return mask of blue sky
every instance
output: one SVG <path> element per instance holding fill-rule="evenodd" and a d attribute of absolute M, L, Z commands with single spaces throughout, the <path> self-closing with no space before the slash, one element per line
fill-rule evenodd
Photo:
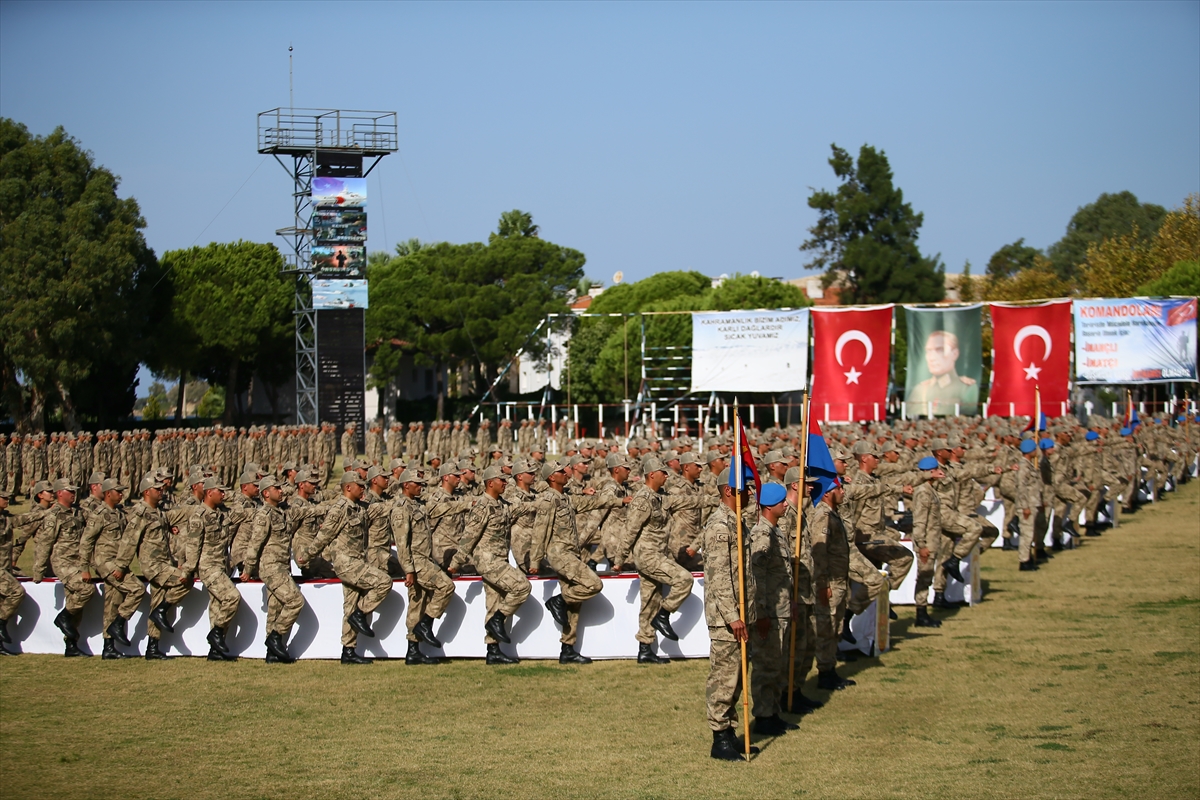
<path fill-rule="evenodd" d="M 831 141 L 856 151 L 865 142 L 885 150 L 905 197 L 926 217 L 919 244 L 957 273 L 968 258 L 978 271 L 997 248 L 1020 237 L 1041 248 L 1059 239 L 1073 211 L 1105 192 L 1131 190 L 1142 199 L 1172 207 L 1200 188 L 1200 3 L 528 3 L 130 3 L 0 3 L 0 112 L 43 134 L 61 124 L 122 179 L 120 192 L 138 198 L 156 252 L 237 238 L 269 242 L 290 219 L 290 183 L 280 166 L 255 151 L 255 113 L 288 104 L 288 44 L 295 46 L 295 106 L 396 110 L 400 116 L 400 153 L 386 159 L 369 179 L 370 251 L 407 239 L 483 241 L 504 209 L 531 211 L 545 238 L 584 251 L 589 276 L 608 282 L 617 269 L 633 280 L 667 269 L 798 277 L 807 259 L 797 248 L 816 216 L 805 203 L 810 188 L 835 186 L 827 160 Z"/>

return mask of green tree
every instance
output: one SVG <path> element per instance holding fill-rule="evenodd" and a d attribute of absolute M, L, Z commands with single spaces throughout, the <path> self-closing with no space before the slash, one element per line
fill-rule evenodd
<path fill-rule="evenodd" d="M 1164 207 L 1154 204 L 1140 202 L 1132 192 L 1123 191 L 1115 194 L 1101 194 L 1095 202 L 1079 208 L 1069 222 L 1064 237 L 1048 248 L 1047 255 L 1056 273 L 1065 280 L 1072 280 L 1080 268 L 1087 260 L 1089 247 L 1099 245 L 1103 240 L 1131 234 L 1136 229 L 1136 239 L 1142 243 L 1147 243 L 1155 236 L 1167 213 Z"/>
<path fill-rule="evenodd" d="M 172 346 L 155 367 L 157 372 L 183 372 L 204 377 L 211 384 L 225 385 L 225 397 L 235 401 L 225 403 L 224 421 L 232 422 L 246 411 L 236 407 L 239 394 L 249 388 L 252 376 L 257 372 L 265 381 L 279 380 L 291 371 L 294 348 L 293 281 L 281 273 L 285 262 L 275 246 L 241 241 L 229 244 L 213 243 L 207 246 L 166 252 L 162 259 L 173 288 L 167 330 Z"/>
<path fill-rule="evenodd" d="M 803 290 L 793 285 L 759 277 L 737 275 L 714 288 L 709 278 L 697 272 L 665 272 L 631 284 L 622 284 L 607 290 L 596 298 L 590 310 L 595 313 L 629 315 L 620 317 L 592 317 L 581 320 L 569 346 L 568 360 L 571 373 L 573 399 L 579 402 L 617 402 L 624 398 L 627 373 L 629 380 L 629 395 L 636 395 L 640 383 L 642 330 L 644 322 L 647 347 L 689 347 L 692 335 L 692 319 L 690 314 L 647 315 L 640 319 L 639 312 L 690 311 L 722 311 L 740 309 L 800 308 L 811 305 Z"/>
<path fill-rule="evenodd" d="M 214 419 L 223 416 L 226 408 L 226 391 L 222 386 L 212 385 L 199 401 L 196 408 L 197 417 Z"/>
<path fill-rule="evenodd" d="M 160 276 L 158 265 L 142 234 L 145 225 L 136 200 L 117 197 L 119 179 L 101 165 L 60 127 L 46 137 L 31 135 L 24 125 L 0 117 L 0 367 L 4 404 L 21 429 L 42 429 L 48 408 L 60 408 L 65 426 L 75 429 L 80 418 L 114 421 L 132 410 L 137 367 L 155 322 L 154 288 Z"/>
<path fill-rule="evenodd" d="M 528 237 L 536 239 L 539 235 L 539 227 L 533 223 L 532 214 L 515 209 L 510 211 L 502 213 L 499 222 L 497 232 L 489 235 L 489 244 L 499 238 Z"/>
<path fill-rule="evenodd" d="M 934 302 L 945 298 L 944 267 L 937 256 L 930 258 L 922 256 L 916 244 L 924 214 L 915 213 L 893 182 L 893 175 L 884 152 L 863 144 L 856 164 L 848 152 L 834 144 L 829 162 L 841 184 L 835 191 L 814 190 L 807 204 L 819 212 L 818 223 L 809 229 L 810 237 L 799 249 L 815 253 L 808 267 L 825 270 L 824 284 L 837 288 L 840 301 L 848 304 L 901 302 Z"/>
<path fill-rule="evenodd" d="M 1033 268 L 1036 259 L 1043 254 L 1037 249 L 1026 245 L 1023 237 L 1014 242 L 1001 247 L 990 257 L 986 269 L 986 274 L 989 279 L 1000 280 L 1013 277 L 1022 270 Z"/>
<path fill-rule="evenodd" d="M 367 341 L 377 348 L 371 374 L 375 383 L 384 384 L 397 374 L 404 353 L 412 354 L 418 362 L 440 368 L 469 364 L 476 388 L 489 386 L 497 370 L 507 364 L 547 314 L 567 312 L 567 292 L 578 285 L 585 260 L 583 253 L 528 235 L 491 236 L 489 244 L 429 244 L 372 269 L 369 277 L 371 297 L 367 318 Z M 538 338 L 528 343 L 528 353 L 535 358 L 541 356 L 545 341 Z M 441 417 L 446 386 L 437 395 Z"/>
<path fill-rule="evenodd" d="M 1139 288 L 1138 294 L 1153 296 L 1200 296 L 1200 262 L 1193 261 L 1189 262 L 1180 261 L 1157 279 L 1146 284 Z"/>
<path fill-rule="evenodd" d="M 168 404 L 167 392 L 164 384 L 159 381 L 155 381 L 150 384 L 147 398 L 142 408 L 142 418 L 146 420 L 157 420 L 165 417 Z"/>
<path fill-rule="evenodd" d="M 964 268 L 959 280 L 958 292 L 960 301 L 965 302 L 972 302 L 977 299 L 978 291 L 976 284 L 976 280 L 971 273 L 971 264 L 968 259 L 964 264 Z"/>

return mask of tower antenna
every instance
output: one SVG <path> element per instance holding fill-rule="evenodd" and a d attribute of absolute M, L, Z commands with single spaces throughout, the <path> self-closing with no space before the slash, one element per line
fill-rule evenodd
<path fill-rule="evenodd" d="M 293 47 L 289 42 L 289 110 L 294 109 L 294 93 L 293 70 Z"/>

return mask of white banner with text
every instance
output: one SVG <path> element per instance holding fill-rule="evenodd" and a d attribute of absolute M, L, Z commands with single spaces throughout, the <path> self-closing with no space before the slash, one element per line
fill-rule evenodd
<path fill-rule="evenodd" d="M 692 392 L 720 391 L 739 392 L 778 392 L 802 390 L 806 386 L 808 371 L 809 309 L 769 311 L 697 312 L 692 315 Z"/>

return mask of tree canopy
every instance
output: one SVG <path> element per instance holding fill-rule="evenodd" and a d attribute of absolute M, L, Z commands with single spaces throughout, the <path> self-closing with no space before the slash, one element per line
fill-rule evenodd
<path fill-rule="evenodd" d="M 840 302 L 845 304 L 923 302 L 934 302 L 945 298 L 944 267 L 937 256 L 923 257 L 916 245 L 924 214 L 916 213 L 893 182 L 893 175 L 885 153 L 867 145 L 862 146 L 856 163 L 847 151 L 834 144 L 829 162 L 841 184 L 835 191 L 813 190 L 807 205 L 819 212 L 818 222 L 809 229 L 810 237 L 799 249 L 815 253 L 808 267 L 825 270 L 824 284 L 838 288 Z"/>
<path fill-rule="evenodd" d="M 141 231 L 145 226 L 136 199 L 117 197 L 118 179 L 60 127 L 45 137 L 32 135 L 23 124 L 0 117 L 0 340 L 5 406 L 21 428 L 42 428 L 47 410 L 60 410 L 65 424 L 73 429 L 81 418 L 95 422 L 126 416 L 133 405 L 137 367 L 155 324 L 156 305 L 150 299 L 161 273 L 153 253 L 147 246 Z"/>
<path fill-rule="evenodd" d="M 1013 277 L 1020 271 L 1034 267 L 1036 259 L 1043 254 L 1036 248 L 1026 245 L 1023 237 L 1014 242 L 1003 246 L 996 251 L 989 259 L 986 270 L 986 276 L 993 280 L 1001 280 Z"/>
<path fill-rule="evenodd" d="M 689 314 L 646 316 L 643 321 L 635 317 L 587 317 L 578 321 L 568 355 L 572 400 L 576 402 L 618 402 L 625 397 L 626 363 L 626 340 L 629 348 L 629 393 L 636 394 L 640 380 L 640 360 L 642 321 L 645 325 L 647 346 L 656 347 L 691 347 L 692 320 Z M 811 305 L 803 290 L 794 285 L 759 277 L 737 275 L 714 286 L 709 278 L 698 272 L 661 272 L 636 283 L 614 286 L 596 297 L 589 310 L 593 313 L 635 315 L 639 312 L 662 311 L 718 311 L 765 308 L 797 308 Z"/>
<path fill-rule="evenodd" d="M 410 247 L 387 262 L 372 265 L 369 275 L 370 302 L 366 318 L 367 343 L 377 347 L 371 376 L 380 385 L 396 375 L 403 354 L 411 354 L 419 363 L 443 366 L 470 365 L 478 386 L 489 385 L 497 370 L 507 364 L 547 314 L 566 312 L 568 291 L 576 287 L 583 275 L 584 254 L 533 236 L 537 230 L 528 214 L 513 224 L 510 211 L 500 219 L 500 234 L 492 234 L 488 243 L 449 244 L 443 243 Z M 540 339 L 529 343 L 531 356 L 537 357 L 544 343 Z"/>
<path fill-rule="evenodd" d="M 285 262 L 275 245 L 240 241 L 166 252 L 161 260 L 170 284 L 169 316 L 165 329 L 169 346 L 155 356 L 152 366 L 157 373 L 179 372 L 201 376 L 213 384 L 225 385 L 225 398 L 235 398 L 248 388 L 253 373 L 267 381 L 281 383 L 294 368 L 293 283 L 282 271 Z M 227 422 L 245 410 L 227 401 L 223 409 Z"/>
<path fill-rule="evenodd" d="M 1136 241 L 1146 244 L 1154 237 L 1167 214 L 1166 208 L 1155 204 L 1141 203 L 1132 192 L 1123 191 L 1113 194 L 1103 193 L 1094 202 L 1079 208 L 1069 222 L 1064 237 L 1047 249 L 1047 255 L 1056 273 L 1065 280 L 1071 280 L 1086 261 L 1089 248 L 1105 240 L 1135 234 Z"/>

